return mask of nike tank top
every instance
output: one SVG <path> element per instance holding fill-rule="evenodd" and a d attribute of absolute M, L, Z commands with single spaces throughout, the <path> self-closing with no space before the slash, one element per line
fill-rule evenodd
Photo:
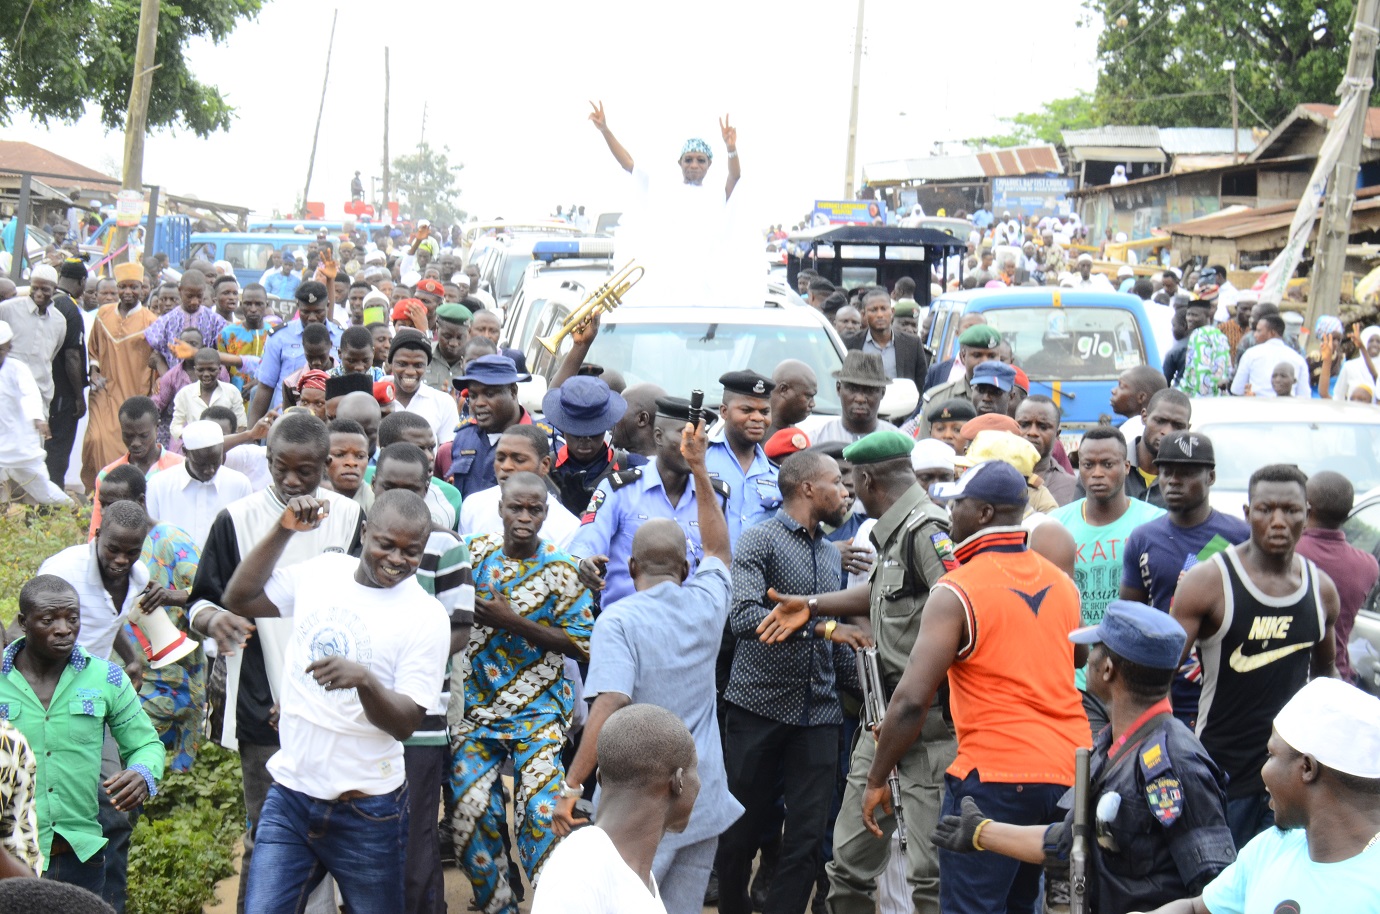
<path fill-rule="evenodd" d="M 1296 554 L 1295 561 L 1302 564 L 1301 583 L 1296 592 L 1280 597 L 1267 596 L 1249 579 L 1234 548 L 1211 557 L 1222 575 L 1225 606 L 1222 624 L 1214 635 L 1198 642 L 1204 677 L 1196 733 L 1211 757 L 1229 776 L 1228 797 L 1232 799 L 1264 792 L 1260 769 L 1267 757 L 1266 747 L 1276 714 L 1308 680 L 1313 646 L 1320 640 L 1326 626 L 1317 568 L 1312 562 Z"/>

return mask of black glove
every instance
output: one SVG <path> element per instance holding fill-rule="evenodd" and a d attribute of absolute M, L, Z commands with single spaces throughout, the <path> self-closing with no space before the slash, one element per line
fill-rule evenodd
<path fill-rule="evenodd" d="M 963 797 L 961 801 L 961 814 L 944 816 L 931 835 L 931 841 L 938 847 L 958 853 L 973 853 L 980 849 L 974 845 L 974 835 L 983 823 L 991 821 L 982 811 L 972 797 Z"/>

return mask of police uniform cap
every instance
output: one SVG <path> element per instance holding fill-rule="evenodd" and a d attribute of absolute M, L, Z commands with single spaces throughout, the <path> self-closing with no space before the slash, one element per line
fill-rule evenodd
<path fill-rule="evenodd" d="M 1141 603 L 1126 600 L 1115 600 L 1107 605 L 1103 619 L 1096 625 L 1079 628 L 1067 635 L 1070 641 L 1077 644 L 1090 644 L 1101 643 L 1119 657 L 1144 667 L 1164 670 L 1177 669 L 1187 637 L 1184 628 L 1168 614 Z"/>
<path fill-rule="evenodd" d="M 462 324 L 470 321 L 473 315 L 469 309 L 458 303 L 447 303 L 437 307 L 436 314 L 438 319 Z"/>
<path fill-rule="evenodd" d="M 655 400 L 657 417 L 664 417 L 685 422 L 689 422 L 690 403 L 688 399 L 676 397 L 660 397 Z"/>
<path fill-rule="evenodd" d="M 992 326 L 984 324 L 978 324 L 967 329 L 959 338 L 959 343 L 964 346 L 981 349 L 996 349 L 1002 341 L 1001 334 Z"/>
<path fill-rule="evenodd" d="M 945 400 L 930 408 L 926 415 L 926 420 L 931 423 L 953 421 L 967 421 L 977 417 L 976 410 L 969 399 L 956 397 Z"/>
<path fill-rule="evenodd" d="M 719 383 L 724 387 L 724 392 L 759 398 L 768 398 L 776 385 L 771 379 L 751 370 L 741 370 L 726 373 L 719 378 Z"/>
<path fill-rule="evenodd" d="M 865 465 L 903 458 L 908 460 L 915 444 L 915 440 L 898 431 L 891 429 L 883 429 L 871 433 L 844 449 L 843 456 L 845 460 L 854 465 Z"/>

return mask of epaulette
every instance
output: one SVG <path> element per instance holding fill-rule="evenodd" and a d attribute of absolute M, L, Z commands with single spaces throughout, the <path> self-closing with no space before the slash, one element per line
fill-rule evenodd
<path fill-rule="evenodd" d="M 643 469 L 636 467 L 614 472 L 608 478 L 610 489 L 615 491 L 641 479 Z"/>
<path fill-rule="evenodd" d="M 711 477 L 711 486 L 724 502 L 726 503 L 730 496 L 731 488 L 729 484 L 721 479 L 716 477 Z"/>

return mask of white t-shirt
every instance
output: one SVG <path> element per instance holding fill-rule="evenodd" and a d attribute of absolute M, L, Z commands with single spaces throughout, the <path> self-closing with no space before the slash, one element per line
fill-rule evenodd
<path fill-rule="evenodd" d="M 447 611 L 411 577 L 390 589 L 367 587 L 354 581 L 359 560 L 339 553 L 328 553 L 273 572 L 264 591 L 283 617 L 295 617 L 294 631 L 288 647 L 281 691 L 280 748 L 266 766 L 277 783 L 315 798 L 329 800 L 355 789 L 375 796 L 397 789 L 404 781 L 403 745 L 367 719 L 356 689 L 328 692 L 305 670 L 313 661 L 336 655 L 367 666 L 386 688 L 406 696 L 425 709 L 438 704 L 449 654 L 449 627 Z"/>
<path fill-rule="evenodd" d="M 623 859 L 607 834 L 595 824 L 576 831 L 556 845 L 544 867 L 533 899 L 532 914 L 667 914 L 657 889 L 654 875 L 650 889 Z"/>
<path fill-rule="evenodd" d="M 501 487 L 494 486 L 468 496 L 463 500 L 460 513 L 459 530 L 462 536 L 468 536 L 503 532 L 503 525 L 499 512 Z M 548 492 L 546 517 L 539 532 L 541 538 L 555 542 L 562 549 L 566 549 L 580 528 L 580 521 L 553 495 Z"/>

